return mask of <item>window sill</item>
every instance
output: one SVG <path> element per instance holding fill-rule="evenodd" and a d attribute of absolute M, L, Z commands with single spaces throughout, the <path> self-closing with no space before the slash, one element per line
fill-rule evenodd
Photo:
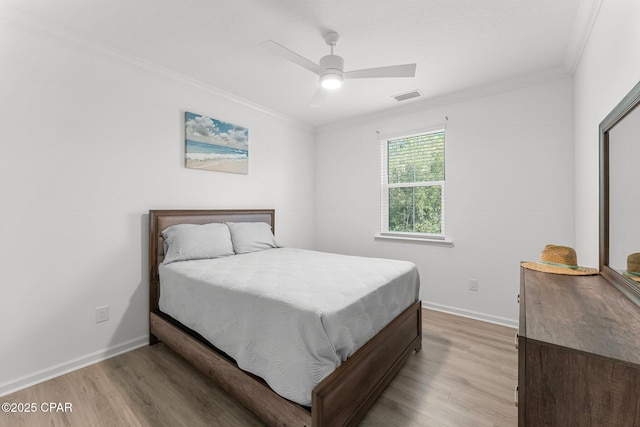
<path fill-rule="evenodd" d="M 386 240 L 402 242 L 420 243 L 422 244 L 438 246 L 449 247 L 454 247 L 453 240 L 447 238 L 441 239 L 425 237 L 419 237 L 391 235 L 378 234 L 374 236 L 374 240 Z"/>

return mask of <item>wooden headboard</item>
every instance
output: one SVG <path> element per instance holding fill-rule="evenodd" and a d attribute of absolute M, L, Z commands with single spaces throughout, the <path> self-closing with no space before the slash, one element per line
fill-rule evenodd
<path fill-rule="evenodd" d="M 164 258 L 164 241 L 162 233 L 167 227 L 178 224 L 201 224 L 231 222 L 265 222 L 270 224 L 275 234 L 275 212 L 272 208 L 262 210 L 149 210 L 149 269 L 150 299 L 150 312 L 158 311 L 159 293 L 159 280 L 158 267 Z"/>

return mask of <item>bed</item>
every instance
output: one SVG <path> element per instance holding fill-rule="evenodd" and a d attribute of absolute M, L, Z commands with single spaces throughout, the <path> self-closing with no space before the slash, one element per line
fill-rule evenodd
<path fill-rule="evenodd" d="M 275 211 L 270 210 L 154 210 L 149 213 L 150 231 L 149 252 L 150 302 L 150 343 L 163 342 L 208 376 L 269 425 L 276 426 L 331 426 L 356 425 L 362 418 L 411 354 L 421 349 L 421 310 L 420 301 L 415 299 L 382 329 L 364 343 L 334 370 L 310 390 L 310 407 L 283 397 L 271 388 L 264 379 L 239 368 L 244 361 L 236 360 L 218 349 L 215 344 L 176 319 L 167 303 L 161 304 L 160 289 L 160 269 L 164 268 L 163 275 L 165 282 L 169 283 L 170 274 L 178 274 L 162 265 L 166 248 L 162 232 L 169 227 L 180 224 L 247 223 L 267 223 L 275 233 Z M 306 251 L 287 249 L 274 249 L 255 255 L 250 254 L 232 256 L 234 262 L 242 257 L 259 259 L 257 266 L 274 264 L 276 259 L 292 256 L 302 258 L 310 256 Z M 191 261 L 187 263 L 173 263 L 176 271 L 181 270 L 184 265 L 193 264 L 203 271 L 207 269 L 220 270 L 222 264 L 206 265 Z M 174 317 L 161 310 L 162 305 Z M 170 293 L 169 288 L 165 288 L 165 293 Z"/>

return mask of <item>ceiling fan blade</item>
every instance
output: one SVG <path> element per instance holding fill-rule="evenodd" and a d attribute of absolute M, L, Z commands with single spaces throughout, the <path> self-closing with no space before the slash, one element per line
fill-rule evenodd
<path fill-rule="evenodd" d="M 405 64 L 403 65 L 399 65 L 357 70 L 346 72 L 344 74 L 344 79 L 369 78 L 382 78 L 405 77 L 415 77 L 416 64 Z"/>
<path fill-rule="evenodd" d="M 323 104 L 326 97 L 329 91 L 329 90 L 322 88 L 324 87 L 319 87 L 317 91 L 315 93 L 308 105 L 309 108 L 315 108 L 319 107 Z"/>
<path fill-rule="evenodd" d="M 305 58 L 283 46 L 271 40 L 268 40 L 259 44 L 267 49 L 276 54 L 285 58 L 319 75 L 326 71 L 317 64 L 312 61 Z"/>

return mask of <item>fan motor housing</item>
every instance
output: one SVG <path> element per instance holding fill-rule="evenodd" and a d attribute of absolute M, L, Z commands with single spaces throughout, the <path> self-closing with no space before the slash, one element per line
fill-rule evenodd
<path fill-rule="evenodd" d="M 343 58 L 337 55 L 326 55 L 320 59 L 319 65 L 327 71 L 336 74 L 342 74 L 344 67 L 344 62 Z"/>

